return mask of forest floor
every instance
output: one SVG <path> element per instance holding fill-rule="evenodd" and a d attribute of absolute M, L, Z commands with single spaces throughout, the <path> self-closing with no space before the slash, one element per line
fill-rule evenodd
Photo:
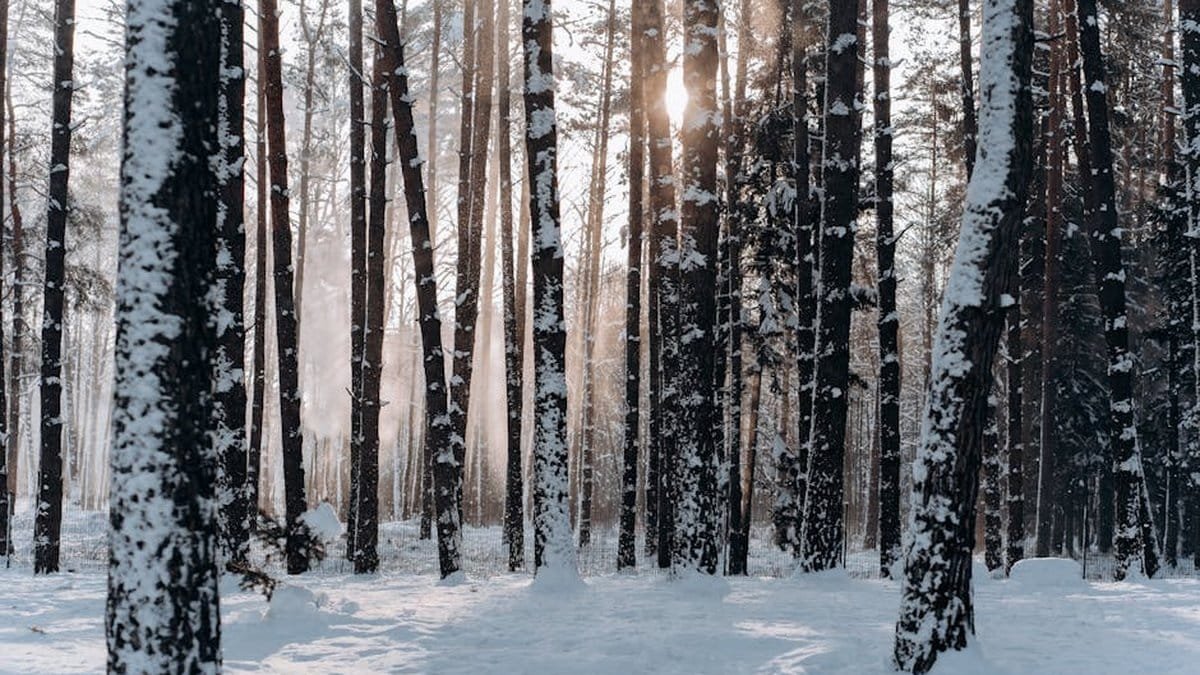
<path fill-rule="evenodd" d="M 589 577 L 577 588 L 544 588 L 523 573 L 445 584 L 428 574 L 384 574 L 372 576 L 321 573 L 288 580 L 269 603 L 261 595 L 237 590 L 231 578 L 222 601 L 224 659 L 228 672 L 615 673 L 890 673 L 889 656 L 899 594 L 896 582 L 850 579 L 843 573 L 776 578 L 698 579 L 671 580 L 653 575 L 604 575 Z M 969 653 L 942 660 L 939 673 L 1195 673 L 1200 659 L 1200 579 L 1170 579 L 1131 583 L 1088 583 L 1073 577 L 1073 562 L 1034 565 L 1005 581 L 982 579 L 976 585 L 978 641 Z M 100 569 L 35 577 L 26 569 L 0 569 L 0 673 L 102 672 L 105 660 L 104 629 L 105 574 Z"/>

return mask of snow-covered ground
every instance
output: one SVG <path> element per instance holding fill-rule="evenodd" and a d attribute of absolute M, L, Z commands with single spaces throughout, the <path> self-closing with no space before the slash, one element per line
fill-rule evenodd
<path fill-rule="evenodd" d="M 227 584 L 222 608 L 225 663 L 229 672 L 619 673 L 890 673 L 889 654 L 899 588 L 892 582 L 848 579 L 844 575 L 671 581 L 660 576 L 605 575 L 588 578 L 580 591 L 552 592 L 531 586 L 529 575 L 504 575 L 447 586 L 426 574 L 367 576 L 320 574 L 294 579 L 296 585 L 283 587 L 272 602 Z M 1200 580 L 1176 579 L 1138 583 L 1090 583 L 1061 577 L 1061 570 L 1034 569 L 1022 579 L 981 581 L 977 588 L 978 649 L 942 663 L 942 673 L 1196 673 L 1200 660 Z M 0 671 L 15 673 L 100 672 L 104 665 L 103 621 L 105 578 L 98 570 L 39 577 L 15 568 L 0 571 Z"/>

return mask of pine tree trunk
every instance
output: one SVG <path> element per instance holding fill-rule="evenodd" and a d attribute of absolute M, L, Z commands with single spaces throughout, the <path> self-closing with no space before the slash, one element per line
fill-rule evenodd
<path fill-rule="evenodd" d="M 377 38 L 383 51 L 382 72 L 391 74 L 386 85 L 390 98 L 393 131 L 405 185 L 405 199 L 408 212 L 424 360 L 426 428 L 427 459 L 431 459 L 439 553 L 439 569 L 443 579 L 461 570 L 461 536 L 458 495 L 461 491 L 461 466 L 454 457 L 448 420 L 448 403 L 433 250 L 430 239 L 422 174 L 403 50 L 393 0 L 376 0 L 375 6 Z"/>
<path fill-rule="evenodd" d="M 213 444 L 213 382 L 221 365 L 213 356 L 218 340 L 209 303 L 195 301 L 211 294 L 218 275 L 217 179 L 209 155 L 222 145 L 218 137 L 222 31 L 220 14 L 207 4 L 176 0 L 128 0 L 127 9 L 124 153 L 122 164 L 120 267 L 116 296 L 117 342 L 110 518 L 107 624 L 108 672 L 174 672 L 217 673 L 221 669 L 216 508 L 217 449 Z"/>
<path fill-rule="evenodd" d="M 1147 547 L 1142 538 L 1152 526 L 1150 514 L 1142 511 L 1144 478 L 1134 415 L 1133 382 L 1134 356 L 1129 350 L 1126 303 L 1126 287 L 1117 207 L 1104 68 L 1095 0 L 1079 0 L 1080 48 L 1082 55 L 1088 115 L 1092 171 L 1091 188 L 1096 206 L 1096 223 L 1092 232 L 1098 292 L 1105 325 L 1105 336 L 1108 349 L 1108 372 L 1110 399 L 1110 441 L 1115 454 L 1117 523 L 1115 577 L 1119 580 L 1130 574 L 1152 576 L 1158 569 L 1154 542 Z"/>
<path fill-rule="evenodd" d="M 244 126 L 245 81 L 243 38 L 244 8 L 241 0 L 224 0 L 220 5 L 221 52 L 220 91 L 218 95 L 219 129 L 217 236 L 217 297 L 210 311 L 223 319 L 218 321 L 213 405 L 215 452 L 220 461 L 217 476 L 221 552 L 226 564 L 244 564 L 248 555 L 251 512 L 247 498 L 246 393 L 244 375 L 245 332 L 243 312 L 245 281 L 244 180 Z"/>
<path fill-rule="evenodd" d="M 893 222 L 893 171 L 890 85 L 889 18 L 889 0 L 874 0 L 873 30 L 875 101 L 875 145 L 876 241 L 877 245 L 879 316 L 878 322 L 880 366 L 878 403 L 880 456 L 879 469 L 879 532 L 880 568 L 882 576 L 889 577 L 891 568 L 900 555 L 900 408 L 901 376 L 899 356 L 899 317 L 896 302 L 895 240 Z M 968 85 L 964 84 L 964 99 Z"/>
<path fill-rule="evenodd" d="M 257 115 L 255 124 L 256 134 L 256 213 L 253 371 L 253 397 L 251 402 L 249 440 L 246 483 L 249 524 L 251 531 L 256 531 L 259 509 L 259 483 L 261 474 L 264 437 L 266 374 L 266 358 L 267 266 L 268 218 L 269 212 L 265 102 L 265 67 L 264 55 L 260 49 L 257 60 Z"/>
<path fill-rule="evenodd" d="M 297 332 L 295 311 L 287 159 L 282 79 L 282 58 L 279 41 L 279 21 L 276 0 L 259 0 L 259 31 L 264 62 L 266 114 L 267 118 L 272 228 L 273 277 L 276 314 L 280 419 L 283 442 L 283 472 L 285 496 L 286 546 L 287 570 L 290 575 L 307 571 L 308 561 L 304 551 L 308 530 L 298 518 L 307 510 L 303 460 L 303 434 L 298 373 Z"/>
<path fill-rule="evenodd" d="M 509 571 L 516 571 L 524 567 L 524 533 L 522 455 L 521 451 L 524 383 L 524 336 L 523 331 L 524 305 L 517 303 L 516 264 L 525 265 L 524 259 L 514 260 L 514 223 L 512 207 L 511 87 L 511 68 L 509 54 L 510 0 L 501 0 L 498 9 L 497 53 L 498 57 L 498 125 L 497 130 L 500 194 L 500 226 L 502 253 L 506 392 L 506 451 L 504 539 L 508 552 Z"/>
<path fill-rule="evenodd" d="M 8 450 L 10 439 L 8 432 L 8 402 L 7 391 L 9 383 L 5 372 L 7 355 L 5 347 L 3 320 L 0 316 L 0 557 L 8 558 L 13 549 L 11 538 L 12 501 L 16 495 L 11 494 L 8 485 Z M 7 34 L 9 7 L 8 0 L 0 0 L 0 95 L 7 90 Z M 4 273 L 5 238 L 0 231 L 0 297 L 4 297 L 3 281 Z M 5 108 L 0 104 L 0 156 L 5 146 Z M 3 181 L 0 179 L 0 204 L 3 204 Z M 9 192 L 9 200 L 15 200 L 15 194 Z M 14 402 L 19 396 L 14 388 L 13 395 Z M 18 266 L 21 262 L 14 257 L 14 266 Z M 14 285 L 14 298 L 18 289 Z"/>
<path fill-rule="evenodd" d="M 994 395 L 989 397 L 987 425 L 983 436 L 982 460 L 984 512 L 985 565 L 990 572 L 1003 568 L 1004 563 L 1003 556 L 1001 498 L 1002 487 L 1001 482 L 1002 462 L 1000 453 L 999 432 L 999 399 Z"/>
<path fill-rule="evenodd" d="M 552 13 L 550 0 L 525 0 L 522 30 L 524 49 L 524 93 L 526 132 L 526 152 L 529 159 L 530 207 L 533 223 L 531 252 L 534 290 L 533 317 L 535 374 L 534 393 L 534 504 L 535 566 L 538 573 L 572 576 L 577 574 L 569 520 L 567 471 L 565 350 L 566 338 L 563 304 L 563 267 L 557 169 L 557 148 L 552 43 Z"/>
<path fill-rule="evenodd" d="M 367 192 L 364 87 L 365 70 L 363 50 L 363 16 L 361 0 L 351 0 L 349 12 L 348 74 L 350 97 L 349 107 L 351 120 L 349 138 L 350 162 L 351 262 L 350 367 L 351 424 L 350 465 L 351 475 L 347 529 L 351 543 L 357 530 L 356 524 L 358 497 L 358 484 L 354 479 L 359 473 L 359 462 L 365 438 L 363 428 L 363 391 L 366 301 L 366 282 Z M 347 557 L 353 559 L 355 549 L 353 545 L 347 547 Z"/>
<path fill-rule="evenodd" d="M 7 490 L 11 500 L 15 500 L 19 473 L 19 453 L 22 439 L 24 400 L 23 382 L 25 370 L 24 349 L 24 336 L 27 329 L 24 312 L 25 288 L 25 254 L 23 220 L 17 195 L 16 137 L 11 85 L 3 91 L 7 121 L 7 149 L 8 155 L 7 188 L 11 233 L 11 243 L 13 266 L 11 355 L 9 361 L 8 384 L 11 400 L 9 404 L 7 432 L 7 485 L 0 488 Z"/>
<path fill-rule="evenodd" d="M 979 152 L 962 222 L 962 230 L 942 305 L 921 442 L 914 464 L 913 537 L 907 551 L 900 618 L 897 628 L 894 656 L 897 669 L 917 673 L 929 672 L 941 652 L 964 649 L 974 632 L 971 574 L 979 468 L 993 377 L 992 365 L 1004 326 L 1004 297 L 1015 286 L 1012 259 L 1019 237 L 1031 168 L 1032 106 L 1030 86 L 1033 50 L 1033 0 L 987 0 L 984 5 Z"/>
<path fill-rule="evenodd" d="M 365 278 L 366 290 L 363 337 L 361 420 L 362 439 L 356 466 L 352 468 L 351 485 L 353 486 L 351 508 L 354 518 L 352 557 L 356 573 L 374 573 L 380 564 L 377 551 L 379 502 L 378 498 L 380 434 L 381 383 L 383 360 L 385 287 L 385 267 L 388 260 L 386 245 L 385 219 L 387 204 L 388 127 L 386 123 L 388 110 L 384 53 L 377 46 L 373 66 L 371 120 L 371 161 L 368 229 L 365 254 L 366 260 Z"/>
<path fill-rule="evenodd" d="M 1020 292 L 1012 293 L 1014 304 L 1008 308 L 1006 315 L 1007 385 L 1007 493 L 1006 502 L 1007 528 L 1007 548 L 1005 558 L 1005 575 L 1009 572 L 1014 564 L 1024 557 L 1025 522 L 1024 512 L 1022 424 L 1022 365 L 1023 361 L 1022 354 Z M 1012 273 L 1019 283 L 1020 253 L 1012 261 Z"/>
<path fill-rule="evenodd" d="M 976 152 L 976 140 L 979 133 L 974 94 L 971 23 L 972 7 L 970 0 L 958 0 L 959 50 L 961 110 L 962 114 L 963 155 L 968 181 L 973 171 Z"/>
<path fill-rule="evenodd" d="M 641 336 L 641 278 L 643 235 L 646 156 L 646 117 L 643 72 L 644 9 L 636 3 L 631 9 L 629 148 L 628 154 L 629 200 L 626 282 L 624 448 L 621 491 L 617 569 L 635 568 L 636 564 L 636 521 L 638 478 L 640 414 Z"/>
<path fill-rule="evenodd" d="M 45 279 L 42 329 L 41 394 L 41 441 L 38 476 L 38 498 L 35 522 L 35 573 L 58 572 L 63 496 L 62 448 L 63 434 L 63 390 L 62 365 L 65 272 L 66 224 L 71 207 L 68 187 L 72 118 L 75 0 L 56 0 L 54 22 L 54 53 L 50 171 L 44 266 Z"/>
<path fill-rule="evenodd" d="M 855 74 L 861 49 L 857 36 L 857 13 L 854 4 L 831 0 L 829 4 L 825 113 L 825 156 L 822 163 L 823 200 L 820 245 L 816 349 L 813 414 L 802 541 L 801 564 L 806 571 L 822 571 L 840 565 L 843 537 L 843 474 L 849 382 L 849 339 L 851 315 L 850 292 L 859 169 L 855 160 L 861 141 L 859 98 Z"/>
<path fill-rule="evenodd" d="M 1184 107 L 1182 116 L 1185 136 L 1184 142 L 1185 190 L 1187 209 L 1187 228 L 1190 274 L 1190 334 L 1188 338 L 1192 354 L 1191 373 L 1193 380 L 1193 407 L 1200 398 L 1200 344 L 1200 0 L 1179 0 L 1180 60 L 1180 81 Z M 1188 439 L 1187 453 L 1189 462 L 1195 463 L 1200 458 L 1200 436 L 1197 432 L 1199 419 L 1194 408 L 1186 415 Z M 1200 569 L 1200 523 L 1193 521 L 1193 553 L 1195 566 Z M 1193 516 L 1200 512 L 1200 481 L 1193 479 L 1190 485 Z"/>

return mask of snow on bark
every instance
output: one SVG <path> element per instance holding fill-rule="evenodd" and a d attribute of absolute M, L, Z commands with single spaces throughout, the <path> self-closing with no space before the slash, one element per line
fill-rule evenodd
<path fill-rule="evenodd" d="M 911 539 L 907 547 L 900 618 L 897 626 L 894 659 L 899 670 L 927 673 L 942 652 L 965 649 L 974 631 L 971 571 L 979 467 L 996 349 L 1004 326 L 1004 296 L 1012 286 L 1015 269 L 1010 263 L 1020 230 L 1031 160 L 1032 108 L 1030 87 L 1032 44 L 1032 0 L 989 0 L 985 2 L 980 80 L 982 96 L 977 158 L 968 190 L 960 237 L 941 307 L 931 367 L 930 384 L 919 447 L 913 465 L 913 492 L 911 508 Z"/>
<path fill-rule="evenodd" d="M 1183 118 L 1185 134 L 1184 152 L 1185 158 L 1185 192 L 1187 203 L 1187 236 L 1189 240 L 1189 257 L 1190 277 L 1192 374 L 1194 391 L 1194 408 L 1184 418 L 1189 428 L 1189 459 L 1193 462 L 1200 461 L 1200 390 L 1200 300 L 1200 0 L 1179 0 L 1181 60 L 1180 79 L 1184 102 Z M 1200 477 L 1193 471 L 1191 482 L 1193 494 L 1200 490 Z M 1195 561 L 1200 564 L 1200 546 L 1196 546 L 1194 555 Z"/>
<path fill-rule="evenodd" d="M 109 597 L 106 623 L 109 672 L 218 672 L 220 668 L 215 482 L 217 458 L 211 433 L 215 330 L 207 303 L 194 302 L 211 292 L 216 264 L 216 180 L 209 163 L 211 150 L 217 147 L 217 99 L 221 33 L 218 15 L 207 5 L 176 0 L 131 0 L 127 3 L 126 90 L 117 307 L 116 383 L 111 462 Z"/>
<path fill-rule="evenodd" d="M 461 491 L 461 474 L 455 461 L 448 407 L 448 400 L 433 250 L 421 168 L 423 164 L 419 152 L 402 42 L 400 37 L 395 6 L 392 0 L 376 0 L 376 31 L 385 55 L 384 72 L 391 75 L 386 87 L 390 97 L 394 133 L 405 189 L 405 199 L 409 219 L 423 356 L 423 372 L 425 380 L 426 442 L 431 452 L 440 574 L 444 578 L 456 575 L 462 568 L 460 514 L 457 496 Z"/>
<path fill-rule="evenodd" d="M 573 579 L 577 574 L 568 509 L 568 449 L 566 439 L 567 391 L 565 373 L 566 332 L 563 303 L 563 259 L 557 174 L 557 130 L 555 118 L 551 0 L 525 0 L 522 28 L 525 84 L 526 151 L 529 158 L 530 208 L 533 223 L 531 256 L 533 272 L 534 397 L 533 486 L 536 573 L 552 580 Z"/>
<path fill-rule="evenodd" d="M 223 0 L 220 6 L 220 86 L 218 94 L 218 150 L 212 159 L 218 182 L 216 276 L 209 300 L 218 341 L 214 357 L 213 446 L 218 459 L 217 487 L 221 553 L 226 563 L 244 563 L 248 554 L 250 527 L 256 511 L 250 507 L 247 479 L 246 392 L 244 378 L 245 332 L 243 310 L 245 275 L 244 186 L 244 114 L 245 72 L 243 66 L 243 36 L 244 10 L 241 0 Z"/>

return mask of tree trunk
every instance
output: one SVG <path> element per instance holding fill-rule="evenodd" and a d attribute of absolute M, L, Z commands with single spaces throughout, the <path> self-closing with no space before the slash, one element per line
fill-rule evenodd
<path fill-rule="evenodd" d="M 46 226 L 47 238 L 44 261 L 45 279 L 42 330 L 41 397 L 41 441 L 38 476 L 38 498 L 35 522 L 35 573 L 58 572 L 63 496 L 62 454 L 63 420 L 62 400 L 63 396 L 62 363 L 65 277 L 66 223 L 71 206 L 68 186 L 72 127 L 72 114 L 75 10 L 75 0 L 55 0 L 55 15 L 51 148 L 48 209 Z"/>
<path fill-rule="evenodd" d="M 880 568 L 882 576 L 889 577 L 892 566 L 900 555 L 900 408 L 901 376 L 899 356 L 899 316 L 896 303 L 895 239 L 893 224 L 893 171 L 890 84 L 891 62 L 889 48 L 889 0 L 874 0 L 873 30 L 875 101 L 875 151 L 876 233 L 878 272 L 879 317 L 878 322 L 880 366 L 878 402 L 880 455 L 879 470 L 879 532 Z M 970 54 L 968 37 L 966 72 L 970 69 Z M 964 106 L 968 100 L 969 82 L 964 87 Z M 971 115 L 975 115 L 972 100 Z"/>
<path fill-rule="evenodd" d="M 1002 463 L 1000 454 L 998 413 L 999 403 L 997 396 L 991 395 L 988 402 L 988 416 L 983 439 L 982 458 L 984 513 L 985 564 L 989 572 L 1001 569 L 1004 563 L 1003 556 L 1001 498 L 1001 475 Z"/>
<path fill-rule="evenodd" d="M 7 353 L 5 347 L 3 319 L 0 315 L 0 557 L 7 559 L 13 550 L 11 535 L 12 502 L 16 495 L 9 490 L 8 467 L 8 449 L 10 438 L 8 431 L 8 402 L 7 391 L 9 383 L 5 373 Z M 0 0 L 0 96 L 7 90 L 7 34 L 9 7 L 8 0 Z M 3 281 L 4 277 L 4 259 L 5 249 L 3 232 L 0 230 L 0 297 L 4 297 Z M 5 108 L 0 104 L 0 156 L 5 146 Z M 0 179 L 0 204 L 3 203 L 3 181 Z M 15 201 L 15 194 L 9 192 L 9 199 Z M 13 393 L 14 402 L 19 396 L 14 388 Z M 21 263 L 14 257 L 14 267 Z M 18 289 L 14 286 L 14 298 Z"/>
<path fill-rule="evenodd" d="M 244 564 L 249 552 L 250 521 L 253 515 L 247 500 L 246 392 L 244 374 L 245 330 L 243 313 L 245 276 L 244 185 L 244 124 L 245 80 L 243 38 L 244 8 L 241 0 L 225 0 L 220 4 L 221 56 L 218 129 L 219 148 L 217 181 L 218 185 L 216 272 L 217 292 L 211 311 L 223 319 L 217 322 L 217 344 L 213 401 L 215 453 L 219 459 L 217 478 L 221 552 L 226 564 Z"/>
<path fill-rule="evenodd" d="M 316 54 L 324 35 L 330 0 L 319 0 L 318 21 L 315 30 L 310 26 L 304 0 L 300 0 L 299 20 L 307 51 L 303 99 L 303 121 L 301 144 L 299 187 L 299 198 L 296 267 L 296 301 L 298 349 L 303 340 L 302 327 L 304 308 L 305 273 L 307 266 L 307 247 L 311 217 L 311 202 L 310 191 L 314 104 L 314 81 L 316 74 Z M 356 20 L 352 4 L 350 22 L 358 22 L 361 28 L 361 15 Z M 352 116 L 352 130 L 360 118 Z M 359 50 L 361 58 L 361 33 L 360 29 Z M 362 0 L 355 0 L 360 8 Z M 351 86 L 352 96 L 354 87 L 352 82 Z M 361 100 L 361 87 L 358 94 Z"/>
<path fill-rule="evenodd" d="M 26 254 L 25 250 L 23 220 L 18 199 L 17 182 L 15 117 L 12 102 L 12 88 L 10 83 L 4 92 L 8 136 L 7 143 L 8 158 L 7 189 L 11 230 L 11 240 L 13 268 L 11 353 L 8 384 L 11 398 L 8 414 L 7 455 L 8 482 L 6 487 L 11 499 L 15 499 L 18 484 L 20 447 L 22 443 L 23 413 L 25 400 L 23 383 L 25 370 L 24 347 L 24 337 L 28 328 L 24 315 Z"/>
<path fill-rule="evenodd" d="M 246 486 L 251 531 L 256 530 L 259 507 L 259 485 L 264 444 L 263 435 L 265 416 L 266 364 L 267 259 L 268 217 L 269 212 L 265 102 L 265 57 L 260 49 L 257 61 L 257 115 L 255 124 L 256 134 L 256 217 L 253 368 L 253 395 L 251 406 Z"/>
<path fill-rule="evenodd" d="M 433 455 L 431 459 L 439 550 L 439 569 L 443 579 L 461 570 L 461 536 L 458 495 L 461 491 L 461 466 L 453 455 L 448 418 L 446 383 L 433 249 L 430 239 L 422 174 L 403 50 L 393 0 L 375 0 L 376 28 L 383 52 L 382 72 L 391 74 L 385 87 L 390 95 L 394 135 L 405 185 L 405 198 L 409 218 L 424 361 L 424 373 L 426 384 L 426 446 Z"/>
<path fill-rule="evenodd" d="M 286 547 L 287 570 L 290 575 L 306 572 L 309 565 L 304 550 L 308 532 L 299 517 L 307 510 L 305 491 L 303 456 L 303 435 L 298 374 L 297 331 L 294 297 L 294 275 L 292 263 L 292 238 L 290 222 L 285 120 L 283 109 L 282 58 L 279 41 L 279 20 L 276 0 L 259 0 L 259 31 L 264 61 L 266 114 L 267 118 L 272 227 L 278 369 L 280 420 L 283 443 L 283 465 L 287 538 Z"/>
<path fill-rule="evenodd" d="M 1145 488 L 1134 411 L 1132 376 L 1135 358 L 1129 349 L 1126 303 L 1126 288 L 1117 207 L 1104 68 L 1095 0 L 1079 0 L 1080 48 L 1082 55 L 1088 115 L 1092 171 L 1091 188 L 1096 206 L 1096 224 L 1092 231 L 1098 293 L 1105 324 L 1105 336 L 1108 349 L 1108 372 L 1110 400 L 1110 440 L 1115 456 L 1117 494 L 1116 579 L 1122 579 L 1130 574 L 1153 576 L 1158 566 L 1154 541 L 1148 546 L 1142 540 L 1152 526 L 1149 513 L 1143 512 L 1141 495 Z"/>
<path fill-rule="evenodd" d="M 195 301 L 211 294 L 218 277 L 217 177 L 209 157 L 222 144 L 218 136 L 222 36 L 221 15 L 207 4 L 174 0 L 128 0 L 127 11 L 125 116 L 122 170 L 120 259 L 116 306 L 117 335 L 110 519 L 107 625 L 108 671 L 219 673 L 221 665 L 215 489 L 219 459 L 213 444 L 213 382 L 221 365 L 214 357 L 218 339 L 209 303 Z"/>
<path fill-rule="evenodd" d="M 964 649 L 974 631 L 972 595 L 970 585 L 979 471 L 995 352 L 1004 328 L 1004 298 L 1013 286 L 1015 268 L 1010 259 L 1019 238 L 1031 166 L 1032 106 L 1030 86 L 1033 49 L 1033 0 L 987 0 L 984 6 L 981 81 L 982 98 L 980 149 L 962 222 L 962 230 L 942 305 L 921 442 L 914 464 L 913 537 L 907 551 L 900 618 L 897 628 L 894 656 L 897 669 L 917 673 L 929 672 L 941 652 Z"/>
<path fill-rule="evenodd" d="M 641 272 L 642 260 L 646 156 L 646 118 L 643 70 L 644 9 L 636 3 L 631 9 L 629 148 L 628 168 L 629 182 L 629 202 L 626 281 L 624 452 L 622 469 L 618 554 L 618 569 L 634 568 L 636 564 L 636 520 L 640 417 L 641 333 Z"/>
<path fill-rule="evenodd" d="M 381 382 L 383 363 L 385 284 L 385 268 L 388 258 L 386 247 L 385 219 L 387 204 L 388 129 L 386 124 L 388 109 L 384 52 L 377 46 L 374 60 L 372 82 L 370 190 L 368 230 L 366 246 L 366 292 L 363 337 L 361 420 L 362 437 L 357 465 L 353 467 L 351 476 L 352 492 L 351 512 L 355 514 L 354 521 L 352 556 L 356 573 L 374 573 L 380 564 L 377 550 L 379 501 L 378 497 L 380 434 Z"/>
<path fill-rule="evenodd" d="M 963 145 L 963 153 L 968 181 L 973 171 L 976 152 L 976 140 L 979 132 L 975 104 L 973 75 L 972 40 L 971 32 L 972 4 L 969 0 L 958 0 L 959 50 L 960 81 Z"/>
<path fill-rule="evenodd" d="M 1006 500 L 1007 526 L 1007 548 L 1005 558 L 1005 575 L 1009 572 L 1012 566 L 1024 556 L 1025 523 L 1024 512 L 1022 422 L 1022 360 L 1020 291 L 1012 294 L 1014 304 L 1008 308 L 1006 315 L 1007 385 L 1007 496 Z M 1020 252 L 1012 259 L 1012 273 L 1019 283 Z"/>
<path fill-rule="evenodd" d="M 351 120 L 349 138 L 350 162 L 351 304 L 350 329 L 350 386 L 351 408 L 350 457 L 351 477 L 347 526 L 348 540 L 352 545 L 357 531 L 356 525 L 358 497 L 358 485 L 353 478 L 358 475 L 360 458 L 365 440 L 363 425 L 363 393 L 366 301 L 366 284 L 367 192 L 364 87 L 365 70 L 363 50 L 363 16 L 361 0 L 350 0 L 349 18 L 348 71 L 350 99 L 349 104 Z M 355 547 L 351 545 L 346 549 L 347 557 L 353 559 Z"/>
<path fill-rule="evenodd" d="M 577 574 L 569 520 L 567 472 L 565 348 L 566 338 L 563 304 L 563 264 L 557 170 L 557 126 L 555 118 L 551 0 L 525 0 L 523 22 L 526 141 L 530 185 L 530 210 L 533 221 L 531 252 L 534 288 L 533 319 L 535 372 L 534 395 L 534 516 L 536 572 L 570 577 Z"/>
<path fill-rule="evenodd" d="M 825 113 L 825 157 L 822 163 L 823 200 L 820 245 L 816 363 L 813 382 L 814 398 L 802 544 L 801 564 L 806 571 L 820 571 L 840 565 L 843 542 L 843 480 L 849 376 L 850 291 L 859 168 L 855 160 L 861 140 L 860 117 L 855 73 L 861 48 L 857 39 L 857 13 L 854 4 L 832 0 L 829 4 Z"/>
<path fill-rule="evenodd" d="M 524 335 L 523 331 L 524 305 L 517 303 L 516 264 L 525 265 L 524 259 L 514 260 L 514 223 L 512 207 L 511 87 L 511 68 L 509 56 L 510 0 L 501 0 L 498 9 L 497 49 L 498 61 L 498 125 L 497 130 L 500 194 L 500 225 L 502 257 L 506 390 L 506 461 L 504 541 L 508 550 L 509 571 L 516 571 L 524 567 L 524 533 L 522 457 L 521 451 L 524 389 Z"/>

